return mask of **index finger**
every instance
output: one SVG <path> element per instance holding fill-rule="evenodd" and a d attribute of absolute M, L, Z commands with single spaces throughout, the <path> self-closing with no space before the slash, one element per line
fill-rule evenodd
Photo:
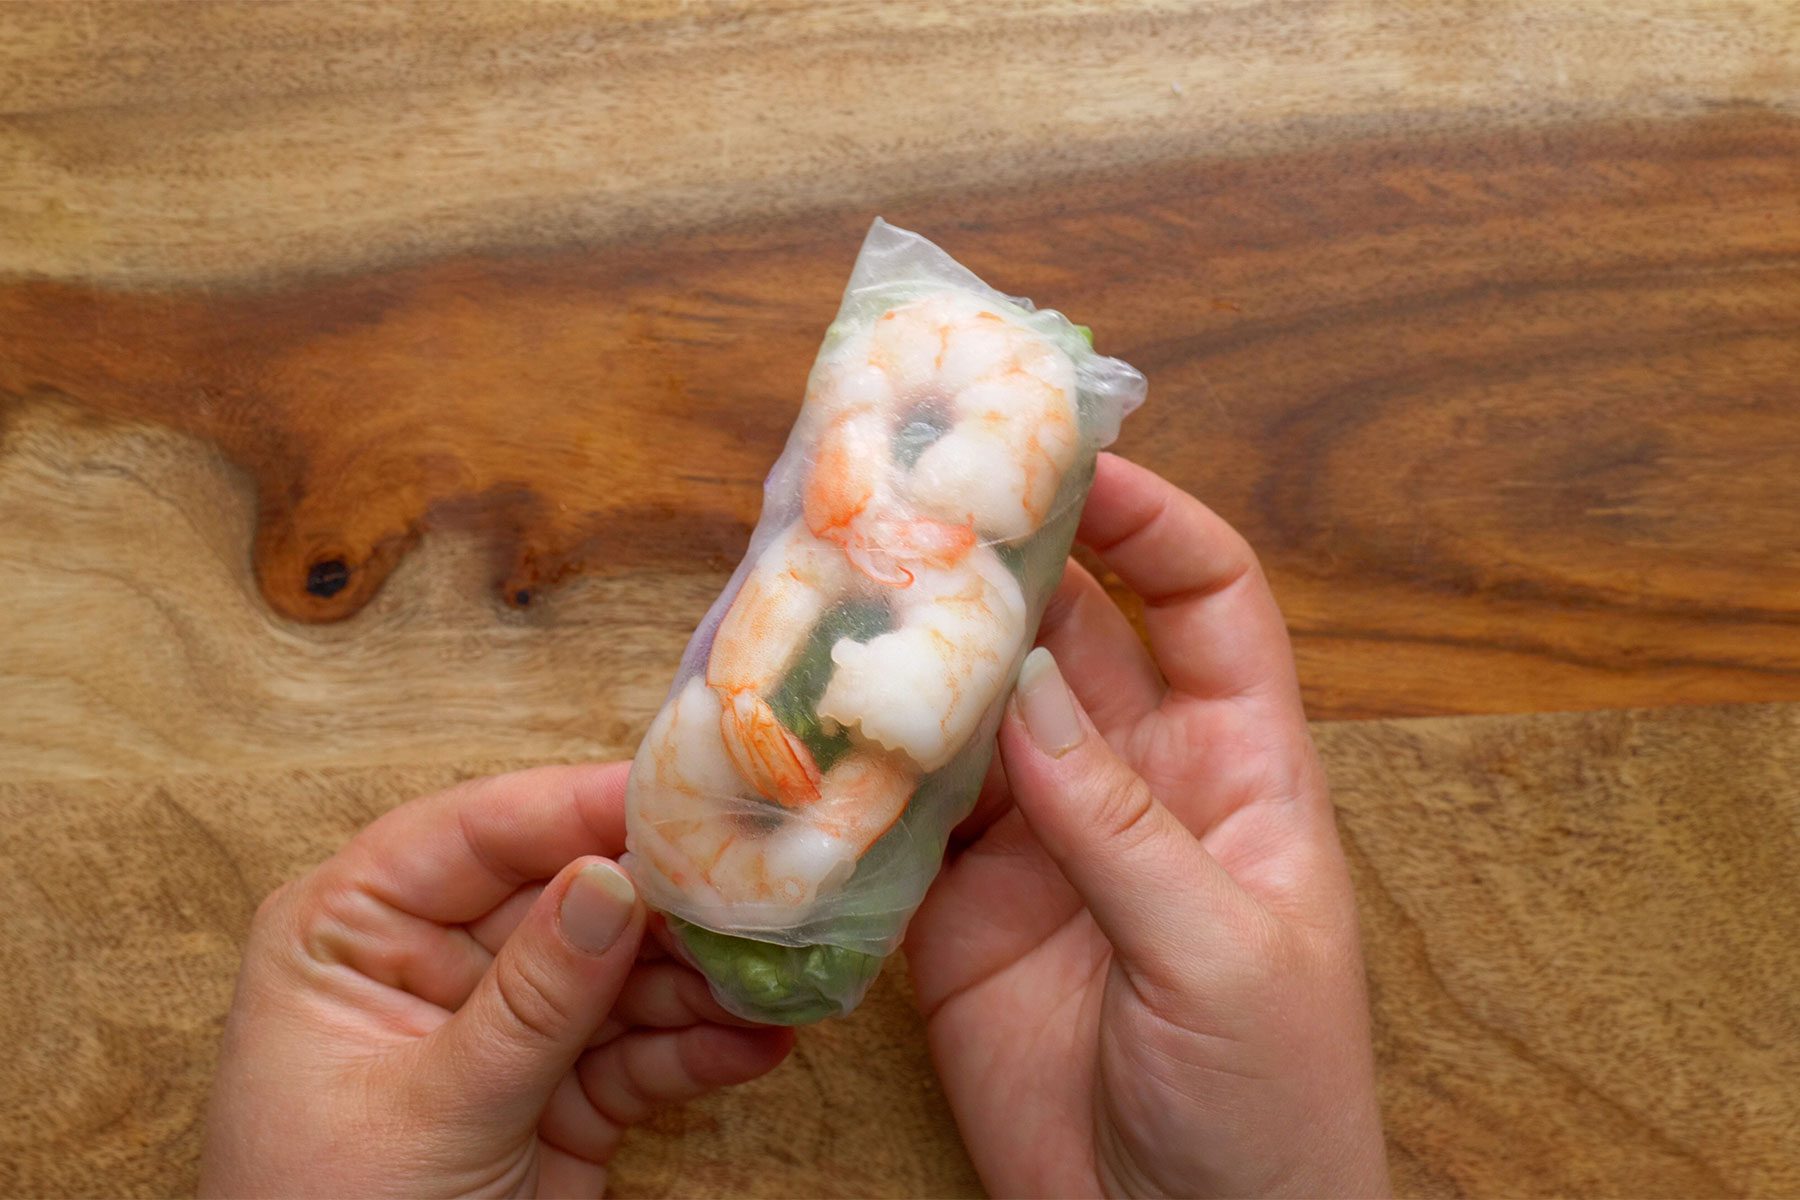
<path fill-rule="evenodd" d="M 355 836 L 325 870 L 393 908 L 433 922 L 459 924 L 481 918 L 525 883 L 550 878 L 576 858 L 589 854 L 617 858 L 625 845 L 624 796 L 629 763 L 543 767 L 468 782 L 394 808 Z"/>
<path fill-rule="evenodd" d="M 1142 600 L 1154 657 L 1174 691 L 1197 699 L 1216 699 L 1266 693 L 1298 706 L 1298 685 L 1286 627 L 1253 550 L 1239 533 L 1202 503 L 1149 470 L 1112 454 L 1101 454 L 1078 535 Z"/>

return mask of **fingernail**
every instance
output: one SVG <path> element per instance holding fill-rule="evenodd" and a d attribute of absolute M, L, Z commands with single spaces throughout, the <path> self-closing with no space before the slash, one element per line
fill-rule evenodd
<path fill-rule="evenodd" d="M 614 944 L 629 922 L 634 911 L 636 892 L 631 880 L 614 864 L 604 861 L 587 864 L 573 879 L 561 904 L 560 914 L 564 935 L 575 947 L 593 956 L 603 953 Z"/>
<path fill-rule="evenodd" d="M 1039 647 L 1031 651 L 1022 665 L 1016 691 L 1017 702 L 1027 730 L 1038 747 L 1053 757 L 1060 757 L 1083 740 L 1084 732 L 1073 699 L 1053 657 L 1047 649 Z"/>

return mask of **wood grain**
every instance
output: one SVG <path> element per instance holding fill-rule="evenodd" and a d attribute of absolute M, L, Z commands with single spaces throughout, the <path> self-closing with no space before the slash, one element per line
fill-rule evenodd
<path fill-rule="evenodd" d="M 1361 898 L 1386 1119 L 1398 1182 L 1404 1195 L 1781 1196 L 1800 1190 L 1800 1159 L 1791 1132 L 1800 1121 L 1800 961 L 1792 952 L 1800 911 L 1790 867 L 1800 849 L 1800 705 L 1379 722 L 1318 726 Z M 14 1051 L 0 1061 L 0 1194 L 168 1195 L 192 1188 L 201 1105 L 245 927 L 257 899 L 391 805 L 496 763 L 178 776 L 115 782 L 0 784 L 0 953 L 0 1035 Z M 970 1195 L 978 1190 L 930 1073 L 902 978 L 888 977 L 853 1019 L 804 1031 L 796 1059 L 762 1082 L 660 1117 L 629 1139 L 614 1174 L 617 1195 Z"/>
<path fill-rule="evenodd" d="M 620 753 L 643 727 L 687 633 L 740 547 L 864 216 L 858 212 L 747 233 L 562 254 L 460 260 L 267 291 L 118 292 L 40 281 L 0 288 L 0 311 L 19 336 L 0 349 L 0 555 L 17 635 L 0 649 L 0 760 L 26 770 L 295 763 L 472 753 Z M 1121 447 L 1210 501 L 1259 546 L 1292 623 L 1309 705 L 1321 717 L 1800 696 L 1800 471 L 1800 222 L 1771 219 L 1800 202 L 1800 124 L 1747 113 L 1697 123 L 1419 144 L 1343 144 L 1328 154 L 1170 168 L 1084 189 L 1056 188 L 898 210 L 1004 283 L 1066 305 L 1152 374 L 1153 396 Z M 422 570 L 376 619 L 334 636 L 271 620 L 243 591 L 240 558 L 254 544 L 260 590 L 278 612 L 324 620 L 356 611 L 424 531 L 456 546 L 454 575 Z M 551 698 L 551 715 L 497 697 L 492 714 L 458 711 L 471 669 Z M 544 616 L 550 584 L 587 574 L 600 581 Z M 314 571 L 343 562 L 348 583 L 331 596 L 306 591 Z M 502 620 L 471 591 L 491 589 L 533 615 Z M 197 435 L 219 450 L 181 450 L 150 425 Z M 253 480 L 256 533 L 246 530 L 244 490 L 226 462 Z M 515 675 L 521 655 L 552 673 Z"/>
<path fill-rule="evenodd" d="M 0 778 L 75 777 L 191 771 L 466 760 L 471 755 L 559 758 L 628 756 L 666 688 L 681 647 L 724 574 L 644 574 L 578 582 L 526 610 L 498 609 L 486 600 L 487 550 L 467 535 L 436 536 L 402 567 L 392 586 L 353 619 L 325 627 L 274 621 L 257 597 L 247 553 L 254 526 L 254 501 L 241 476 L 199 442 L 149 426 L 126 429 L 50 404 L 15 410 L 0 438 L 0 574 L 8 621 L 0 655 Z"/>
<path fill-rule="evenodd" d="M 1800 1191 L 1800 1091 L 1800 1012 L 1795 945 L 1800 899 L 1790 880 L 1800 840 L 1800 706 L 1317 725 L 1362 908 L 1384 1111 L 1397 1176 L 1409 1193 L 1496 1195 L 1787 1196 Z"/>
<path fill-rule="evenodd" d="M 1800 20 L 1786 3 L 1642 0 L 1626 5 L 1470 0 L 1446 4 L 1196 4 L 1182 0 L 1010 0 L 894 5 L 879 0 L 486 4 L 381 7 L 347 3 L 241 5 L 40 0 L 0 8 L 0 154 L 9 182 L 0 192 L 0 271 L 161 284 L 350 269 L 506 247 L 575 247 L 705 228 L 757 229 L 768 219 L 841 209 L 866 214 L 909 200 L 1012 190 L 1083 167 L 1102 180 L 1168 161 L 1235 160 L 1335 142 L 1376 127 L 1404 140 L 1574 121 L 1687 119 L 1729 105 L 1795 111 Z"/>

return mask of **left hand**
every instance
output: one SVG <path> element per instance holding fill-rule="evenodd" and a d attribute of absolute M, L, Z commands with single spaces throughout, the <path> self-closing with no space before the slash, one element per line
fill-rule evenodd
<path fill-rule="evenodd" d="M 203 1195 L 600 1195 L 623 1130 L 656 1108 L 764 1074 L 792 1048 L 791 1030 L 747 1027 L 718 1008 L 700 977 L 644 941 L 646 914 L 626 875 L 607 859 L 623 850 L 624 763 L 600 767 L 553 767 L 477 781 L 401 806 L 364 829 L 339 854 L 265 900 L 252 923 L 208 1114 L 200 1190 Z"/>

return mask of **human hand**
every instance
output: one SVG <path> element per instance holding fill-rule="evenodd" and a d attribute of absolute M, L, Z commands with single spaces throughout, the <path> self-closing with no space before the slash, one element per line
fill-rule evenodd
<path fill-rule="evenodd" d="M 1250 547 L 1216 515 L 1147 470 L 1103 454 L 1079 535 L 1144 601 L 1154 660 L 1093 577 L 1072 561 L 1041 626 L 1042 650 L 1029 659 L 999 735 L 1005 783 L 991 789 L 972 822 L 974 838 L 947 867 L 914 921 L 906 945 L 935 1063 L 976 1168 L 994 1195 L 1374 1195 L 1388 1190 L 1354 903 L 1321 767 L 1307 731 L 1285 626 Z"/>
<path fill-rule="evenodd" d="M 775 1067 L 792 1045 L 791 1030 L 746 1027 L 717 1006 L 700 977 L 643 939 L 647 915 L 626 875 L 603 857 L 622 852 L 625 763 L 599 767 L 554 767 L 477 781 L 396 808 L 359 833 L 339 854 L 265 900 L 252 924 L 209 1108 L 200 1189 L 203 1195 L 600 1195 L 622 1131 L 657 1107 L 755 1077 Z"/>

